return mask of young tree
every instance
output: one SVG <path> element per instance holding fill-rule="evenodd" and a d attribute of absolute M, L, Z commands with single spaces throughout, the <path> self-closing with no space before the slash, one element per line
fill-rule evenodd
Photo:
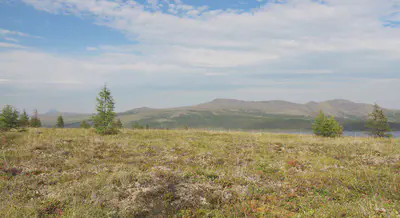
<path fill-rule="evenodd" d="M 123 127 L 123 125 L 120 119 L 117 119 L 116 123 L 115 121 L 115 127 L 119 129 L 122 129 Z"/>
<path fill-rule="evenodd" d="M 24 128 L 29 126 L 29 117 L 26 112 L 27 111 L 23 110 L 23 113 L 20 114 L 19 123 L 20 127 Z"/>
<path fill-rule="evenodd" d="M 6 105 L 2 110 L 1 114 L 0 115 L 0 128 L 3 130 L 7 131 L 14 128 L 18 128 L 19 126 L 19 119 L 18 121 L 19 116 L 19 112 L 15 108 L 10 105 Z"/>
<path fill-rule="evenodd" d="M 313 124 L 312 129 L 313 129 L 313 133 L 318 136 L 328 137 L 332 137 L 332 138 L 336 137 L 340 137 L 343 133 L 343 127 L 332 117 L 327 116 L 322 112 L 324 111 L 320 111 L 320 113 Z"/>
<path fill-rule="evenodd" d="M 83 121 L 82 122 L 80 126 L 80 128 L 85 128 L 86 129 L 90 128 L 90 126 L 85 120 Z"/>
<path fill-rule="evenodd" d="M 145 127 L 146 129 L 150 129 L 149 125 L 147 123 Z"/>
<path fill-rule="evenodd" d="M 56 127 L 59 128 L 64 128 L 64 121 L 62 115 L 60 114 L 57 119 Z"/>
<path fill-rule="evenodd" d="M 96 107 L 97 113 L 94 117 L 93 115 L 94 126 L 96 129 L 97 133 L 102 134 L 112 134 L 116 133 L 116 130 L 114 126 L 115 111 L 114 113 L 115 104 L 113 98 L 109 89 L 105 86 L 103 88 L 96 99 L 97 101 L 97 105 Z"/>
<path fill-rule="evenodd" d="M 133 129 L 143 129 L 143 125 L 142 127 L 136 120 L 132 126 Z"/>
<path fill-rule="evenodd" d="M 388 122 L 388 118 L 385 115 L 382 109 L 379 105 L 375 104 L 374 105 L 373 113 L 369 114 L 369 118 L 366 124 L 366 127 L 370 136 L 377 137 L 389 137 L 391 136 L 390 132 L 391 132 L 390 126 Z"/>
<path fill-rule="evenodd" d="M 41 125 L 41 121 L 39 117 L 37 109 L 34 110 L 34 114 L 31 118 L 30 122 L 30 126 L 33 127 L 37 128 L 41 127 L 42 123 Z"/>

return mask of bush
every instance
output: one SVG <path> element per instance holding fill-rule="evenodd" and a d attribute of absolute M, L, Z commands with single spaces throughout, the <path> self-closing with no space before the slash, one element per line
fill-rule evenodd
<path fill-rule="evenodd" d="M 85 120 L 81 122 L 83 123 L 80 124 L 80 128 L 90 129 L 89 128 L 91 127 L 90 124 L 88 124 Z"/>
<path fill-rule="evenodd" d="M 327 116 L 321 111 L 319 115 L 316 119 L 312 126 L 313 132 L 315 135 L 325 137 L 331 137 L 333 138 L 342 136 L 343 132 L 343 127 L 336 121 L 334 117 L 331 117 Z"/>
<path fill-rule="evenodd" d="M 132 129 L 143 129 L 145 128 L 136 121 L 132 124 Z"/>
<path fill-rule="evenodd" d="M 117 120 L 114 125 L 116 125 L 114 126 L 118 129 L 122 129 L 123 127 L 123 125 L 120 119 L 117 119 Z"/>

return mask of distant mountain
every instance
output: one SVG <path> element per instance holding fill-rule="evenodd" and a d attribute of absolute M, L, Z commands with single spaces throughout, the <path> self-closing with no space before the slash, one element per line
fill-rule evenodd
<path fill-rule="evenodd" d="M 121 115 L 137 114 L 139 113 L 149 111 L 153 111 L 158 109 L 154 109 L 147 107 L 140 107 L 142 108 L 138 108 L 130 110 L 120 113 L 118 114 Z"/>
<path fill-rule="evenodd" d="M 47 116 L 60 116 L 58 115 L 67 116 L 72 116 L 79 115 L 77 116 L 84 115 L 90 115 L 88 114 L 83 113 L 71 112 L 61 112 L 55 109 L 51 109 L 42 115 Z"/>
<path fill-rule="evenodd" d="M 327 114 L 337 117 L 348 118 L 366 118 L 373 108 L 373 105 L 361 103 L 355 103 L 347 100 L 339 99 L 332 100 L 321 102 L 310 102 L 306 104 L 301 104 L 278 100 L 268 101 L 243 101 L 232 99 L 216 99 L 212 101 L 192 107 L 192 108 L 205 109 L 211 109 L 236 110 L 252 112 L 253 111 L 257 111 L 269 114 L 282 114 L 315 117 L 321 109 Z M 395 110 L 389 110 L 385 109 L 385 112 L 389 113 L 396 112 Z"/>
<path fill-rule="evenodd" d="M 365 119 L 367 118 L 369 113 L 371 113 L 373 109 L 373 105 L 361 103 L 356 103 L 346 100 L 341 99 L 337 99 L 335 100 L 331 100 L 318 103 L 312 102 L 310 102 L 306 104 L 310 110 L 311 110 L 313 115 L 317 114 L 321 110 L 330 115 L 332 115 L 336 117 L 349 118 L 360 118 Z M 385 112 L 389 112 L 390 110 L 385 109 Z"/>
<path fill-rule="evenodd" d="M 87 120 L 91 118 L 91 114 L 78 113 L 64 112 L 60 112 L 56 110 L 51 110 L 51 111 L 44 113 L 46 114 L 40 114 L 39 112 L 39 117 L 42 121 L 42 125 L 46 127 L 51 127 L 55 125 L 57 120 L 58 116 L 62 114 L 64 121 L 66 127 L 69 127 L 69 124 L 78 123 L 82 122 L 83 120 Z M 74 127 L 76 126 L 75 124 Z"/>
<path fill-rule="evenodd" d="M 162 109 L 155 109 L 146 107 L 138 108 L 119 113 L 117 115 L 126 127 L 130 127 L 135 121 L 143 125 L 147 124 L 154 128 L 181 128 L 186 125 L 195 128 L 245 129 L 310 129 L 314 118 L 322 109 L 326 114 L 334 116 L 349 130 L 362 130 L 366 119 L 368 115 L 373 109 L 373 104 L 356 103 L 346 100 L 338 99 L 320 102 L 309 102 L 305 104 L 294 103 L 286 101 L 277 100 L 269 101 L 245 101 L 233 99 L 216 99 L 209 102 L 192 106 Z M 71 126 L 77 126 L 83 120 L 90 119 L 91 114 L 82 114 L 62 113 L 66 124 L 71 124 Z M 400 129 L 400 110 L 394 110 L 384 109 L 393 127 Z M 46 124 L 51 125 L 55 124 L 57 114 L 43 115 Z"/>
<path fill-rule="evenodd" d="M 51 109 L 44 114 L 45 115 L 58 115 L 62 112 L 57 111 L 59 110 L 53 109 Z"/>
<path fill-rule="evenodd" d="M 216 109 L 231 110 L 242 111 L 253 112 L 257 111 L 272 114 L 278 114 L 299 115 L 309 115 L 310 113 L 309 109 L 304 105 L 283 101 L 276 100 L 274 101 L 245 101 L 230 99 L 216 99 L 212 101 L 192 107 L 194 109 Z"/>

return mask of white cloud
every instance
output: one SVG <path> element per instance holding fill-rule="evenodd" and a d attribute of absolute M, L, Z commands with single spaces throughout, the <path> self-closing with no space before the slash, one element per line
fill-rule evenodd
<path fill-rule="evenodd" d="M 43 37 L 35 36 L 21 32 L 9 30 L 3 29 L 0 28 L 0 35 L 6 36 L 7 35 L 11 35 L 23 37 L 37 38 L 38 39 L 42 38 Z"/>
<path fill-rule="evenodd" d="M 90 60 L 83 60 L 54 55 L 35 51 L 16 50 L 14 51 L 8 51 L 0 52 L 0 77 L 8 77 L 11 81 L 11 83 L 18 87 L 24 87 L 41 88 L 43 84 L 64 85 L 79 84 L 88 81 L 86 85 L 89 87 L 94 84 L 101 84 L 104 82 L 102 77 L 104 71 L 96 71 L 88 70 L 86 66 L 90 63 Z M 57 87 L 64 88 L 61 85 Z"/>
<path fill-rule="evenodd" d="M 87 89 L 97 88 L 108 81 L 112 81 L 116 83 L 130 79 L 131 77 L 135 79 L 134 83 L 140 84 L 144 81 L 150 81 L 154 73 L 158 74 L 163 73 L 170 76 L 181 73 L 186 72 L 186 68 L 177 65 L 169 64 L 160 64 L 148 62 L 135 55 L 114 53 L 106 53 L 99 56 L 85 58 L 81 57 L 72 58 L 65 56 L 45 53 L 32 50 L 31 51 L 23 50 L 7 50 L 0 53 L 0 78 L 6 78 L 10 80 L 4 80 L 17 87 L 22 88 L 28 87 L 38 89 L 46 89 L 47 87 L 42 85 L 58 85 L 53 88 L 70 89 L 74 89 L 78 88 Z"/>
<path fill-rule="evenodd" d="M 118 1 L 94 0 L 83 1 L 67 0 L 24 0 L 39 9 L 57 13 L 66 11 L 81 16 L 89 13 L 97 18 L 97 23 L 120 30 L 141 43 L 142 47 L 151 46 L 161 49 L 165 46 L 168 51 L 180 48 L 179 54 L 188 53 L 189 64 L 193 62 L 199 62 L 207 66 L 225 66 L 225 63 L 217 63 L 226 57 L 234 67 L 238 59 L 246 59 L 252 56 L 261 57 L 280 57 L 305 54 L 312 52 L 351 52 L 358 51 L 391 52 L 396 54 L 400 52 L 400 29 L 383 27 L 382 18 L 391 14 L 395 9 L 396 1 L 390 0 L 377 1 L 373 0 L 361 0 L 347 1 L 343 0 L 327 1 L 326 5 L 309 0 L 291 0 L 284 4 L 268 4 L 264 7 L 253 12 L 240 12 L 233 10 L 208 10 L 204 7 L 185 5 L 180 2 L 168 4 L 170 9 L 179 9 L 179 15 L 146 11 L 144 6 L 132 1 L 127 1 L 123 4 Z M 206 56 L 204 60 L 197 61 L 199 56 Z M 158 1 L 149 1 L 151 5 L 157 5 Z"/>
<path fill-rule="evenodd" d="M 0 42 L 0 48 L 26 48 L 26 47 L 16 44 L 8 43 Z"/>
<path fill-rule="evenodd" d="M 262 7 L 248 11 L 228 9 L 211 10 L 206 6 L 201 7 L 186 5 L 180 1 L 150 0 L 144 5 L 131 0 L 124 1 L 98 0 L 23 0 L 39 10 L 57 14 L 65 13 L 83 17 L 87 16 L 95 19 L 96 24 L 119 30 L 138 44 L 116 46 L 102 45 L 87 48 L 88 51 L 96 51 L 97 56 L 79 57 L 57 56 L 36 51 L 7 53 L 0 54 L 0 62 L 12 56 L 13 60 L 4 62 L 0 68 L 10 70 L 15 80 L 21 77 L 36 78 L 49 78 L 49 81 L 80 81 L 73 86 L 87 86 L 96 85 L 109 81 L 120 83 L 131 82 L 136 85 L 161 83 L 180 84 L 201 80 L 207 89 L 207 82 L 213 82 L 224 86 L 228 77 L 230 84 L 243 82 L 245 86 L 292 85 L 305 84 L 303 80 L 308 80 L 312 84 L 326 84 L 335 83 L 330 87 L 322 87 L 319 93 L 307 95 L 288 89 L 280 97 L 292 94 L 300 99 L 319 98 L 324 94 L 325 98 L 350 96 L 354 99 L 374 101 L 376 96 L 369 95 L 360 80 L 342 81 L 331 81 L 336 75 L 344 80 L 352 74 L 364 77 L 375 76 L 383 72 L 398 72 L 400 57 L 400 29 L 387 27 L 385 19 L 392 21 L 398 20 L 399 0 L 325 0 L 323 4 L 310 0 L 289 0 L 283 4 L 274 4 L 269 0 Z M 220 95 L 240 98 L 247 96 L 244 88 L 239 91 L 232 91 Z M 395 82 L 390 81 L 388 86 L 381 82 L 376 84 L 382 90 L 393 90 Z M 265 80 L 274 80 L 276 75 L 287 76 L 287 81 L 272 81 L 266 84 Z M 267 92 L 257 92 L 263 97 L 273 95 L 274 88 Z M 304 93 L 312 93 L 311 88 L 305 86 L 301 88 Z M 381 95 L 388 103 L 391 96 Z M 252 75 L 264 75 L 263 80 Z M 356 92 L 358 86 L 366 92 Z M 336 84 L 346 82 L 343 87 Z M 336 93 L 334 85 L 341 91 Z"/>
<path fill-rule="evenodd" d="M 4 40 L 13 42 L 17 43 L 20 41 L 14 38 L 8 37 L 4 37 Z"/>
<path fill-rule="evenodd" d="M 335 72 L 332 70 L 304 70 L 298 69 L 300 70 L 293 69 L 295 70 L 287 70 L 275 71 L 275 73 L 284 74 L 331 74 Z"/>
<path fill-rule="evenodd" d="M 207 72 L 203 74 L 206 76 L 224 76 L 229 75 L 227 73 L 217 72 Z"/>
<path fill-rule="evenodd" d="M 87 47 L 86 50 L 91 51 L 95 51 L 98 49 L 95 47 Z"/>

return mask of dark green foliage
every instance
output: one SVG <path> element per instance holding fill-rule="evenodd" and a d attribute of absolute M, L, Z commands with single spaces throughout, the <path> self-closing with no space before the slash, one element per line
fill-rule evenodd
<path fill-rule="evenodd" d="M 122 129 L 123 127 L 123 125 L 120 119 L 117 119 L 116 123 L 115 121 L 115 127 L 119 129 Z"/>
<path fill-rule="evenodd" d="M 313 120 L 309 118 L 295 116 L 271 115 L 258 114 L 258 113 L 244 115 L 244 114 L 233 112 L 227 112 L 215 114 L 213 112 L 205 111 L 189 111 L 188 113 L 177 116 L 173 116 L 175 112 L 167 112 L 143 118 L 137 122 L 142 123 L 148 123 L 151 127 L 164 128 L 167 126 L 173 129 L 181 129 L 186 125 L 191 128 L 207 128 L 230 129 L 273 129 L 309 129 Z M 161 123 L 160 120 L 164 120 Z"/>
<path fill-rule="evenodd" d="M 10 105 L 6 105 L 2 110 L 0 116 L 0 129 L 5 130 L 3 131 L 8 131 L 11 129 L 15 128 L 15 129 L 19 127 L 19 119 L 18 121 L 19 116 L 19 112 L 15 108 Z"/>
<path fill-rule="evenodd" d="M 38 112 L 35 108 L 34 113 L 35 114 L 31 117 L 30 124 L 31 127 L 35 127 L 36 128 L 41 127 L 42 123 L 41 125 L 41 121 L 38 115 Z"/>
<path fill-rule="evenodd" d="M 109 89 L 105 86 L 104 87 L 100 92 L 97 98 L 96 97 L 97 103 L 96 107 L 97 113 L 94 117 L 93 115 L 94 126 L 96 129 L 97 133 L 104 135 L 109 134 L 113 134 L 117 133 L 116 129 L 114 125 L 115 111 L 114 113 L 115 104 L 113 98 Z"/>
<path fill-rule="evenodd" d="M 26 112 L 27 111 L 23 110 L 23 113 L 20 114 L 19 123 L 20 127 L 24 128 L 29 126 L 29 117 Z"/>
<path fill-rule="evenodd" d="M 375 104 L 373 112 L 369 114 L 369 118 L 366 124 L 366 128 L 368 129 L 368 133 L 370 136 L 377 137 L 389 137 L 391 136 L 390 132 L 392 131 L 388 122 L 388 118 L 385 115 L 382 109 L 379 105 Z"/>
<path fill-rule="evenodd" d="M 329 137 L 340 137 L 343 133 L 343 127 L 336 121 L 334 117 L 331 117 L 327 116 L 321 111 L 319 115 L 313 124 L 312 129 L 313 129 L 313 133 L 318 136 Z"/>
<path fill-rule="evenodd" d="M 140 125 L 136 120 L 132 126 L 132 129 L 143 129 L 145 128 L 141 125 Z"/>
<path fill-rule="evenodd" d="M 59 128 L 64 128 L 64 121 L 62 115 L 59 115 L 57 119 L 56 127 Z"/>
<path fill-rule="evenodd" d="M 186 124 L 184 128 L 186 129 L 184 130 L 189 130 L 189 128 Z"/>
<path fill-rule="evenodd" d="M 150 129 L 149 125 L 147 123 L 145 128 L 147 129 Z"/>
<path fill-rule="evenodd" d="M 85 120 L 81 122 L 83 123 L 80 124 L 80 128 L 84 128 L 87 129 L 91 127 Z"/>

